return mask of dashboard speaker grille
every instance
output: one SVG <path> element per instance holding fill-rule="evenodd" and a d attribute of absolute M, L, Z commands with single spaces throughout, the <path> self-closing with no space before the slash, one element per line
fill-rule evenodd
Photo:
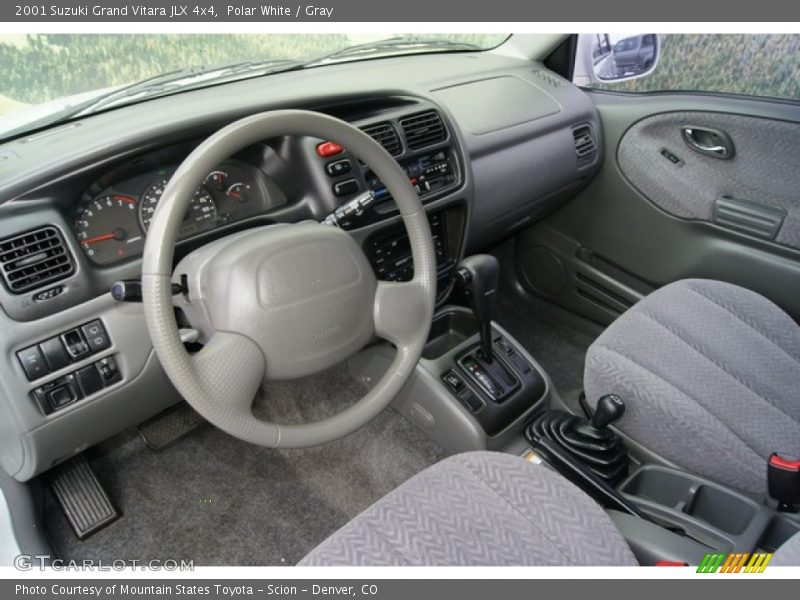
<path fill-rule="evenodd" d="M 577 158 L 581 166 L 593 162 L 597 152 L 597 147 L 592 128 L 587 124 L 577 126 L 573 130 L 573 134 Z"/>
<path fill-rule="evenodd" d="M 533 73 L 539 80 L 544 82 L 548 84 L 553 87 L 560 88 L 566 87 L 567 82 L 551 72 L 539 69 L 534 69 Z"/>
<path fill-rule="evenodd" d="M 75 263 L 64 242 L 58 229 L 50 226 L 0 240 L 0 266 L 3 278 L 9 290 L 14 293 L 22 293 L 65 278 L 75 271 Z"/>
<path fill-rule="evenodd" d="M 389 123 L 380 123 L 366 127 L 362 130 L 368 135 L 374 139 L 384 147 L 390 155 L 395 156 L 399 155 L 402 151 L 402 147 L 399 135 L 393 126 Z"/>
<path fill-rule="evenodd" d="M 446 130 L 440 115 L 435 111 L 425 111 L 399 120 L 399 122 L 404 134 L 407 146 L 413 150 L 420 149 L 445 140 L 447 136 Z"/>

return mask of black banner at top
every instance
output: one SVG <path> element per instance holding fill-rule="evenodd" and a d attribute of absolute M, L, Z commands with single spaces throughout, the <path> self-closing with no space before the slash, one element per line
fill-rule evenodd
<path fill-rule="evenodd" d="M 537 22 L 790 22 L 800 21 L 800 3 L 783 0 L 761 0 L 756 3 L 749 0 L 593 0 L 544 1 L 540 0 L 383 0 L 136 0 L 132 1 L 120 0 L 12 0 L 0 4 L 1 21 L 20 22 L 267 22 Z"/>

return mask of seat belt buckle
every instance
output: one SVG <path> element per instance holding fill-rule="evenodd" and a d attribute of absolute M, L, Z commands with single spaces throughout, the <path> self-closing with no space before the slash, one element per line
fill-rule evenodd
<path fill-rule="evenodd" d="M 794 512 L 800 504 L 800 459 L 783 457 L 774 452 L 769 458 L 768 465 L 768 490 L 771 497 L 778 501 L 780 509 Z"/>

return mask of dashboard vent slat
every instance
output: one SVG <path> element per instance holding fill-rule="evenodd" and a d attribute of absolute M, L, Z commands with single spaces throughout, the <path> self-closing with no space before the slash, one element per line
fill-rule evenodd
<path fill-rule="evenodd" d="M 447 137 L 447 132 L 441 117 L 436 111 L 426 111 L 399 120 L 399 122 L 404 134 L 407 146 L 413 150 L 421 149 L 439 142 L 444 141 Z"/>
<path fill-rule="evenodd" d="M 390 155 L 395 156 L 399 155 L 402 151 L 402 147 L 399 135 L 393 126 L 388 121 L 365 127 L 361 130 L 374 139 L 384 147 Z"/>
<path fill-rule="evenodd" d="M 75 263 L 64 242 L 58 229 L 49 226 L 0 240 L 0 271 L 9 290 L 17 294 L 64 279 L 75 271 Z"/>
<path fill-rule="evenodd" d="M 597 153 L 597 147 L 592 128 L 587 124 L 577 126 L 573 129 L 573 133 L 576 155 L 578 159 L 579 165 L 583 166 L 592 163 Z"/>

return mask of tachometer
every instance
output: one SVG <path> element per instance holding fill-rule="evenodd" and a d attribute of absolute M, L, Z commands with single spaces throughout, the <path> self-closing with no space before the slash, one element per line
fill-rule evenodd
<path fill-rule="evenodd" d="M 138 200 L 134 197 L 124 194 L 105 194 L 91 200 L 81 209 L 75 222 L 75 231 L 79 244 L 92 261 L 98 264 L 107 264 L 131 255 L 136 255 L 142 251 L 144 239 L 136 217 Z"/>
<path fill-rule="evenodd" d="M 215 226 L 217 219 L 217 209 L 213 198 L 204 186 L 200 186 L 195 192 L 188 209 L 185 213 L 178 237 L 185 237 L 211 229 Z M 168 181 L 167 179 L 161 179 L 149 185 L 142 195 L 139 210 L 139 216 L 142 228 L 147 232 L 151 221 Z"/>

